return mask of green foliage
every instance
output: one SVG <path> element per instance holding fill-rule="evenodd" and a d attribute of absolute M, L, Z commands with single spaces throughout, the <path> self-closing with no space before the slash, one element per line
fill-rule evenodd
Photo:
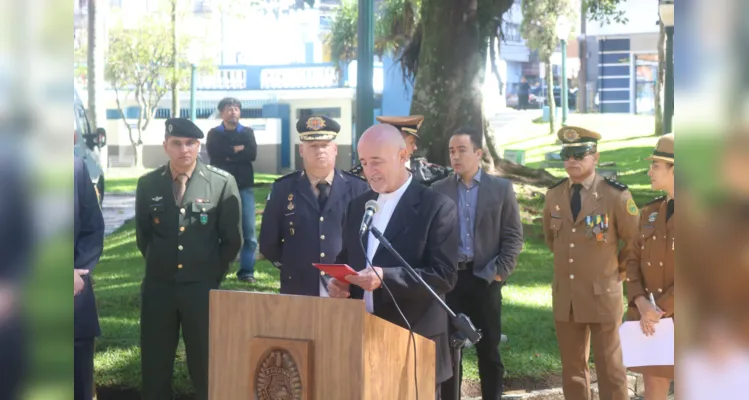
<path fill-rule="evenodd" d="M 556 33 L 557 22 L 560 16 L 565 16 L 571 21 L 575 21 L 575 11 L 572 9 L 570 0 L 524 0 L 522 4 L 522 9 L 523 21 L 521 27 L 522 36 L 527 40 L 530 48 L 539 51 L 539 58 L 547 63 L 555 50 L 557 46 L 558 40 Z"/>
<path fill-rule="evenodd" d="M 398 55 L 411 41 L 417 28 L 420 16 L 421 0 L 383 0 L 375 12 L 375 25 L 374 30 L 375 54 L 380 57 L 387 52 Z M 339 68 L 346 65 L 357 57 L 358 13 L 358 2 L 354 0 L 343 0 L 334 17 L 329 34 L 326 39 L 326 44 L 330 46 L 332 60 Z"/>
<path fill-rule="evenodd" d="M 624 17 L 624 11 L 618 9 L 618 6 L 627 0 L 584 0 L 584 8 L 587 14 L 588 18 L 606 24 L 611 24 L 612 21 L 623 24 L 628 22 L 628 18 Z"/>

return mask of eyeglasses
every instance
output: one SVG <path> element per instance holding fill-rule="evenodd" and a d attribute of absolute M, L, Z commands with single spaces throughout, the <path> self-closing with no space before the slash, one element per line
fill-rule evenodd
<path fill-rule="evenodd" d="M 565 148 L 560 152 L 560 156 L 563 161 L 567 161 L 571 156 L 575 160 L 580 161 L 584 159 L 588 155 L 593 153 L 590 149 L 579 149 Z"/>

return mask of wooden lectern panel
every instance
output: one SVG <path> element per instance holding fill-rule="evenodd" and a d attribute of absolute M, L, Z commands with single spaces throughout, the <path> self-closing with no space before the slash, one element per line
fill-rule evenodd
<path fill-rule="evenodd" d="M 361 399 L 384 400 L 409 400 L 414 398 L 413 349 L 408 331 L 367 313 L 363 301 L 247 292 L 212 290 L 210 296 L 209 399 L 266 400 L 287 399 L 300 400 L 357 400 Z M 435 347 L 433 342 L 415 334 L 418 355 L 419 399 L 434 398 L 435 380 Z M 257 396 L 256 385 L 265 389 Z"/>

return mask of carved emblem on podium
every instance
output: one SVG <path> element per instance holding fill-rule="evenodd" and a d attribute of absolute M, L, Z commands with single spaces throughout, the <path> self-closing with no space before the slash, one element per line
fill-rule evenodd
<path fill-rule="evenodd" d="M 270 351 L 260 365 L 256 377 L 256 394 L 258 400 L 302 400 L 302 381 L 299 370 L 294 360 L 290 354 L 284 350 L 275 349 L 277 350 Z"/>

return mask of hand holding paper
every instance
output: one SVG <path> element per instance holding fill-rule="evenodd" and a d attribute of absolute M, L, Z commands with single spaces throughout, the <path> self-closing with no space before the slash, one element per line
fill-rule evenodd
<path fill-rule="evenodd" d="M 622 324 L 619 330 L 624 362 L 625 367 L 651 366 L 666 365 L 674 365 L 674 326 L 672 318 L 663 318 L 657 324 L 657 329 L 650 335 L 646 335 L 641 328 L 639 321 L 628 321 Z"/>

